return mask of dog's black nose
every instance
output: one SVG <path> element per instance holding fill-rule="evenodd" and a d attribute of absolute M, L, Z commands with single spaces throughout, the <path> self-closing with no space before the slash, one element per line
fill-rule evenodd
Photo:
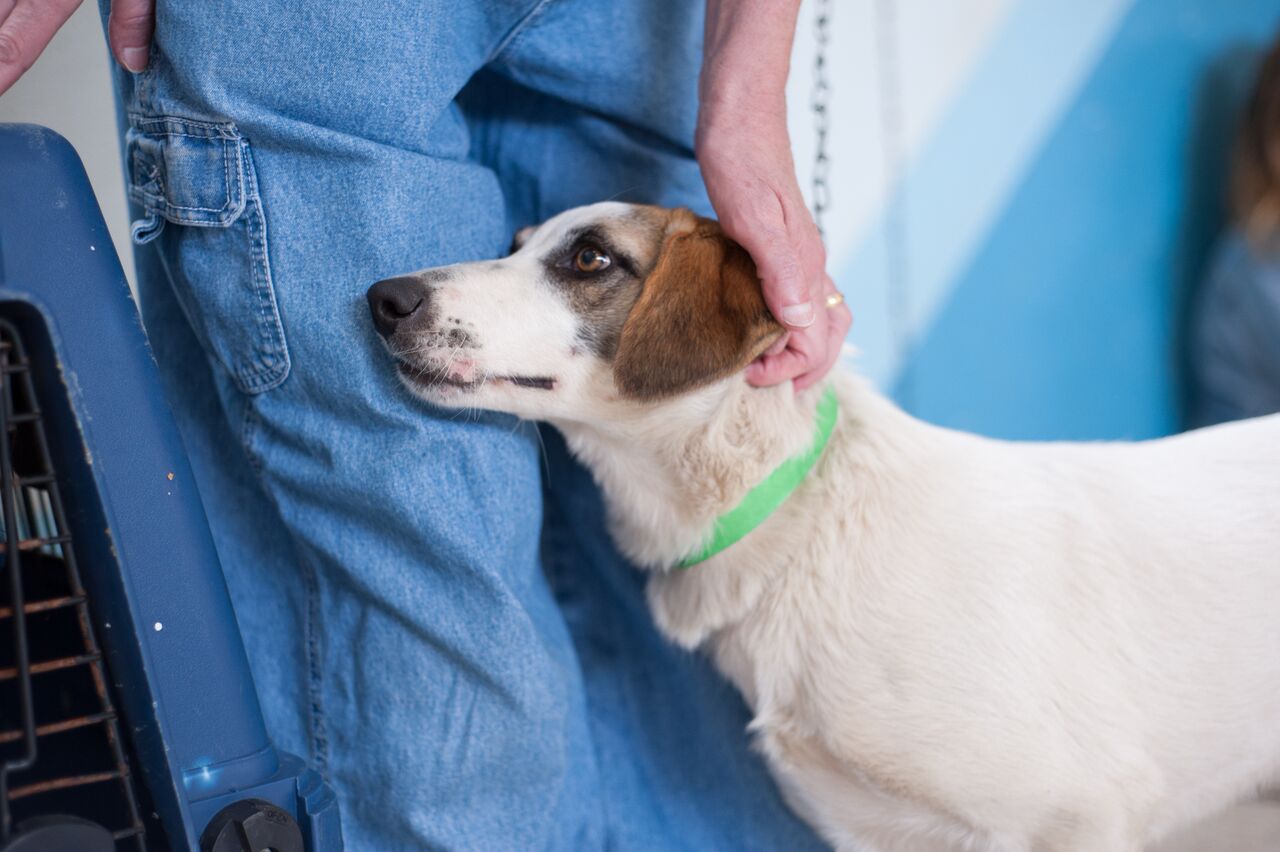
<path fill-rule="evenodd" d="M 390 335 L 406 320 L 424 313 L 430 297 L 430 292 L 425 282 L 415 276 L 402 276 L 379 281 L 368 289 L 367 298 L 373 321 L 378 332 L 385 337 Z"/>

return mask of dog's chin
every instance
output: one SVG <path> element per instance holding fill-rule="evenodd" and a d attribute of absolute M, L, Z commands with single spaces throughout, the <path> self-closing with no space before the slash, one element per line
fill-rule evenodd
<path fill-rule="evenodd" d="M 502 411 L 503 405 L 486 405 L 484 400 L 504 396 L 490 392 L 505 390 L 511 391 L 546 392 L 555 390 L 557 382 L 555 377 L 487 374 L 476 370 L 465 375 L 452 371 L 448 365 L 435 363 L 413 364 L 397 360 L 397 369 L 402 381 L 413 393 L 437 405 L 471 406 L 492 407 Z"/>

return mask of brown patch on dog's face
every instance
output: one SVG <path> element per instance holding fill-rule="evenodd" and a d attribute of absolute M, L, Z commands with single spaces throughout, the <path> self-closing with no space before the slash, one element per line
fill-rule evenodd
<path fill-rule="evenodd" d="M 682 209 L 669 212 L 661 248 L 618 335 L 613 370 L 615 383 L 625 396 L 646 401 L 667 397 L 701 386 L 741 370 L 785 333 L 765 304 L 754 264 L 746 250 L 726 236 L 718 223 Z"/>

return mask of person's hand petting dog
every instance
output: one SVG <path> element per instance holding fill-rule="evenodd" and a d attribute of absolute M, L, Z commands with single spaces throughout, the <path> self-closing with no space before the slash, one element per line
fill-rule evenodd
<path fill-rule="evenodd" d="M 47 46 L 58 30 L 80 6 L 82 0 L 0 0 L 0 95 L 8 90 L 32 65 Z M 154 0 L 113 0 L 108 25 L 109 40 L 112 54 L 123 67 L 135 74 L 148 64 L 150 44 L 154 28 Z"/>
<path fill-rule="evenodd" d="M 790 332 L 748 368 L 747 379 L 755 385 L 771 385 L 794 379 L 796 388 L 808 387 L 824 377 L 838 357 L 853 318 L 825 270 L 825 248 L 798 186 L 786 122 L 785 90 L 799 1 L 779 3 L 774 0 L 708 0 L 696 149 L 709 198 L 726 233 L 746 248 L 755 262 L 769 309 Z"/>
<path fill-rule="evenodd" d="M 708 0 L 704 57 L 699 87 L 701 101 L 696 140 L 697 154 L 711 202 L 726 232 L 745 247 L 755 261 L 769 308 L 790 332 L 748 368 L 747 379 L 757 385 L 771 385 L 794 379 L 797 388 L 808 387 L 825 376 L 837 358 L 853 318 L 845 304 L 828 304 L 838 294 L 825 269 L 825 250 L 797 183 L 786 123 L 785 91 L 799 0 Z M 0 94 L 7 90 L 33 63 L 82 0 L 0 0 Z M 154 0 L 114 0 L 108 27 L 111 52 L 122 66 L 135 73 L 146 67 L 154 24 Z"/>

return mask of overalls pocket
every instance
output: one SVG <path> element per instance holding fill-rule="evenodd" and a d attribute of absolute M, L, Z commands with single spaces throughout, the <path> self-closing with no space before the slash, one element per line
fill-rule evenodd
<path fill-rule="evenodd" d="M 141 207 L 144 215 L 133 224 L 133 238 L 140 246 L 155 240 L 175 294 L 202 346 L 244 393 L 260 393 L 280 385 L 290 371 L 289 354 L 272 281 L 265 221 L 249 144 L 232 123 L 197 120 L 178 116 L 130 114 L 126 159 L 129 198 Z"/>

